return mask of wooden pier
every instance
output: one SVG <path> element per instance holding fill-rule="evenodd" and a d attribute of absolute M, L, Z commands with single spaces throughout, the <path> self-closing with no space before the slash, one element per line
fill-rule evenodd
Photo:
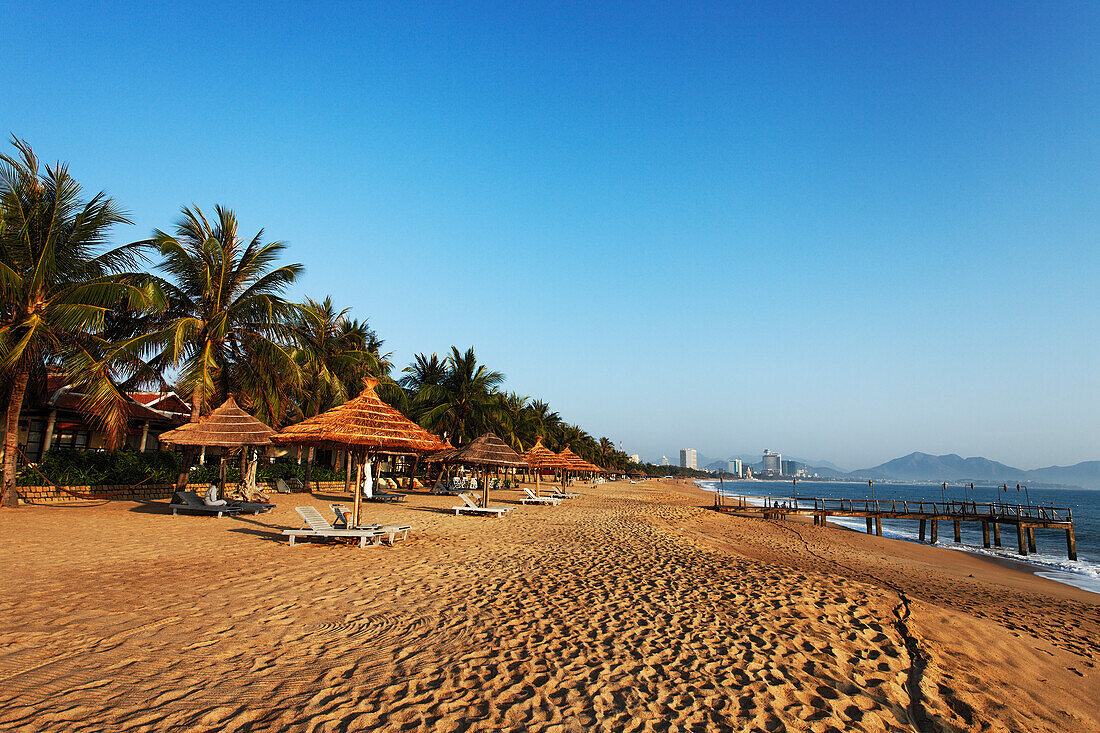
<path fill-rule="evenodd" d="M 861 517 L 866 519 L 866 531 L 882 536 L 882 519 L 911 520 L 919 523 L 919 540 L 938 543 L 939 522 L 952 522 L 954 542 L 961 543 L 961 523 L 966 522 L 980 522 L 984 548 L 990 548 L 992 531 L 992 546 L 1001 547 L 1001 527 L 1015 528 L 1019 554 L 1023 556 L 1036 552 L 1035 529 L 1051 529 L 1064 531 L 1069 560 L 1076 560 L 1077 556 L 1072 509 L 1029 505 L 959 501 L 944 502 L 858 499 L 784 498 L 735 495 L 715 493 L 715 509 L 724 512 L 762 516 L 766 518 L 782 519 L 792 515 L 812 517 L 815 525 L 824 526 L 829 517 Z"/>

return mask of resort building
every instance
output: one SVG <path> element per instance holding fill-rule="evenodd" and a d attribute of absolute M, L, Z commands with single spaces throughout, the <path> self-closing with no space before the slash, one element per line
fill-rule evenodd
<path fill-rule="evenodd" d="M 742 473 L 742 461 L 739 459 L 730 459 L 728 462 L 727 472 L 737 477 L 740 477 Z"/>
<path fill-rule="evenodd" d="M 29 389 L 26 395 L 19 425 L 18 447 L 28 462 L 38 462 L 47 451 L 57 449 L 104 450 L 108 441 L 90 414 L 82 407 L 85 396 L 79 385 L 67 384 L 61 375 L 51 375 L 47 378 L 44 392 L 34 393 Z M 128 419 L 124 446 L 139 451 L 154 451 L 159 449 L 158 435 L 188 421 L 191 408 L 172 391 L 127 393 L 129 400 L 127 405 Z"/>
<path fill-rule="evenodd" d="M 697 453 L 695 449 L 680 449 L 680 467 L 684 468 L 697 469 Z"/>

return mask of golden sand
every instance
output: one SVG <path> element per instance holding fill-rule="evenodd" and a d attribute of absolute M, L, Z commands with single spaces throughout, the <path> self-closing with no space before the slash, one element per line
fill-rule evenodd
<path fill-rule="evenodd" d="M 366 506 L 371 521 L 414 525 L 408 540 L 391 548 L 304 543 L 290 548 L 279 530 L 299 524 L 292 507 L 310 503 L 327 513 L 328 496 L 279 496 L 271 514 L 230 519 L 168 515 L 164 505 L 119 502 L 83 507 L 30 507 L 0 513 L 2 585 L 0 616 L 0 728 L 22 731 L 223 730 L 227 731 L 678 730 L 893 730 L 1100 731 L 1100 597 L 958 552 L 799 523 L 721 516 L 707 509 L 711 498 L 687 484 L 604 484 L 559 507 L 520 507 L 505 520 L 445 514 L 458 500 L 413 492 L 402 506 Z M 518 502 L 516 492 L 493 492 L 497 505 Z"/>

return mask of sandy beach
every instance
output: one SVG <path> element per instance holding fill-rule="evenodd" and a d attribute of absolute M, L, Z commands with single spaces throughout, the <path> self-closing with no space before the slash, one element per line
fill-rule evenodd
<path fill-rule="evenodd" d="M 279 531 L 299 525 L 293 507 L 310 504 L 322 509 L 340 496 L 277 495 L 275 511 L 254 517 L 171 516 L 163 503 L 114 502 L 78 507 L 32 506 L 0 513 L 4 575 L 0 637 L 0 717 L 8 731 L 516 730 L 1075 731 L 1100 731 L 1100 597 L 974 556 L 798 522 L 777 522 L 719 515 L 707 508 L 713 498 L 687 483 L 651 482 L 581 487 L 582 497 L 557 507 L 520 507 L 507 519 L 456 517 L 444 511 L 457 500 L 412 492 L 406 504 L 366 507 L 371 521 L 412 524 L 409 540 L 388 548 L 309 543 L 290 547 Z M 493 504 L 518 504 L 518 492 L 493 492 Z"/>

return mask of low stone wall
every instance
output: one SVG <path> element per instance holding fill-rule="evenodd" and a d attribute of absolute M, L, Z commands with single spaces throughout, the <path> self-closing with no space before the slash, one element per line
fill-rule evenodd
<path fill-rule="evenodd" d="M 92 500 L 105 500 L 146 501 L 170 499 L 175 489 L 173 484 L 143 484 L 137 487 L 121 485 L 71 486 L 64 487 L 79 496 L 73 495 L 53 486 L 18 486 L 18 493 L 25 502 L 36 504 L 50 504 L 73 503 Z"/>
<path fill-rule="evenodd" d="M 144 484 L 137 487 L 120 485 L 70 486 L 64 487 L 78 496 L 71 494 L 53 486 L 19 486 L 18 490 L 20 497 L 28 503 L 39 504 L 77 503 L 92 500 L 149 501 L 170 499 L 175 490 L 174 484 Z M 328 493 L 332 492 L 341 493 L 344 489 L 344 481 L 310 481 L 314 492 Z M 265 493 L 272 494 L 276 493 L 275 482 L 259 482 L 258 488 Z M 205 492 L 206 484 L 199 489 L 200 494 Z"/>

